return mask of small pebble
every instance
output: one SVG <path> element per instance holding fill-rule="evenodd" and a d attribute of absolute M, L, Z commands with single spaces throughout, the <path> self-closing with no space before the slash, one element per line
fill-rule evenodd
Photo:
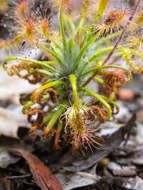
<path fill-rule="evenodd" d="M 107 158 L 105 158 L 103 159 L 99 162 L 100 167 L 101 166 L 106 167 L 108 164 L 109 166 L 110 160 Z"/>
<path fill-rule="evenodd" d="M 132 101 L 135 97 L 135 93 L 131 90 L 127 88 L 120 88 L 117 93 L 117 96 L 119 100 L 126 101 Z"/>

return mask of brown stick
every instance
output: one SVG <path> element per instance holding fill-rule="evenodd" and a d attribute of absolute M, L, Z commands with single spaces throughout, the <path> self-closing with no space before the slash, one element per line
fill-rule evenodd
<path fill-rule="evenodd" d="M 122 56 L 119 56 L 115 58 L 109 63 L 108 64 L 108 65 L 112 65 L 119 60 Z"/>

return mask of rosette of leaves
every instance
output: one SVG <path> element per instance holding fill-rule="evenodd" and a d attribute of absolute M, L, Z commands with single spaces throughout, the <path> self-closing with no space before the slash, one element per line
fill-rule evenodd
<path fill-rule="evenodd" d="M 9 75 L 16 75 L 27 80 L 31 83 L 36 83 L 40 82 L 41 86 L 30 95 L 26 97 L 27 101 L 23 107 L 22 112 L 28 115 L 28 119 L 32 124 L 30 131 L 31 135 L 38 129 L 43 131 L 42 137 L 49 139 L 54 136 L 55 140 L 54 145 L 57 149 L 61 139 L 66 144 L 71 144 L 73 151 L 81 149 L 92 150 L 97 147 L 100 147 L 102 141 L 101 137 L 97 136 L 98 127 L 100 123 L 111 119 L 113 115 L 119 113 L 119 107 L 116 102 L 116 92 L 118 88 L 128 82 L 132 79 L 131 71 L 114 63 L 119 59 L 124 58 L 129 63 L 128 55 L 127 51 L 136 51 L 131 47 L 130 43 L 122 43 L 119 47 L 119 43 L 127 29 L 121 27 L 116 31 L 112 32 L 108 32 L 110 27 L 112 28 L 120 24 L 123 14 L 110 13 L 105 23 L 100 28 L 98 23 L 106 8 L 108 1 L 100 0 L 98 5 L 96 18 L 93 23 L 93 18 L 91 19 L 85 14 L 80 14 L 76 20 L 71 17 L 62 10 L 62 5 L 58 6 L 59 12 L 59 17 L 60 31 L 56 31 L 56 40 L 51 33 L 51 29 L 43 21 L 39 28 L 33 30 L 30 24 L 26 31 L 26 37 L 33 41 L 34 43 L 37 36 L 36 32 L 45 38 L 48 37 L 48 42 L 37 41 L 36 45 L 44 51 L 49 58 L 47 61 L 41 61 L 18 57 L 9 57 L 4 61 L 3 66 Z M 89 84 L 91 82 L 98 84 L 99 88 L 92 90 Z M 129 19 L 128 27 L 134 15 L 140 1 L 138 1 L 133 13 Z M 110 41 L 120 36 L 115 45 L 111 45 Z M 19 63 L 17 64 L 12 64 L 12 66 L 8 66 L 8 62 L 12 61 L 13 59 Z M 22 14 L 25 15 L 24 8 L 25 4 L 24 2 L 22 9 Z M 113 61 L 109 64 L 107 64 L 112 55 Z M 36 119 L 33 119 L 33 115 L 36 115 Z M 87 97 L 89 97 L 89 101 L 86 101 Z"/>

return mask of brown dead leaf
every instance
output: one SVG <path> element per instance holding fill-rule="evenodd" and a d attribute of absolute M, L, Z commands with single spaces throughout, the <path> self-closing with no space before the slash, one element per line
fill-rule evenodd
<path fill-rule="evenodd" d="M 10 150 L 19 152 L 24 157 L 28 163 L 30 167 L 31 173 L 32 173 L 35 180 L 38 186 L 43 190 L 62 190 L 62 186 L 61 185 L 57 179 L 43 163 L 44 162 L 42 162 L 35 156 L 29 152 L 21 149 L 17 149 L 13 148 L 15 149 L 10 149 Z"/>

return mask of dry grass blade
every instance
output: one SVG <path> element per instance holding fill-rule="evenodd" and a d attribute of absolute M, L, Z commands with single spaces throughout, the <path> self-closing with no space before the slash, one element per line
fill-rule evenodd
<path fill-rule="evenodd" d="M 37 184 L 41 189 L 42 190 L 62 190 L 62 186 L 61 185 L 57 179 L 43 163 L 35 156 L 29 152 L 21 149 L 17 149 L 13 148 L 15 149 L 10 149 L 10 150 L 18 152 L 25 158 L 28 163 L 30 167 L 31 173 L 32 173 L 35 180 Z"/>

